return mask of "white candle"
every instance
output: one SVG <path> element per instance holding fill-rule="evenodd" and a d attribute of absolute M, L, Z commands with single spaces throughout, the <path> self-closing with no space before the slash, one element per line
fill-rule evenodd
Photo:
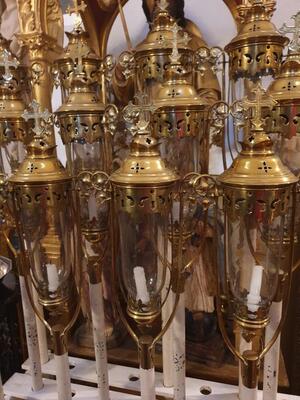
<path fill-rule="evenodd" d="M 178 201 L 174 201 L 173 204 L 173 208 L 172 212 L 174 221 L 179 221 L 180 215 L 180 202 Z"/>
<path fill-rule="evenodd" d="M 139 266 L 138 266 L 134 268 L 134 276 L 137 293 L 136 299 L 141 301 L 144 305 L 150 302 L 150 298 L 147 287 L 146 280 L 145 272 L 143 267 Z"/>
<path fill-rule="evenodd" d="M 96 199 L 94 195 L 91 195 L 88 200 L 88 205 L 89 219 L 91 220 L 95 218 L 97 218 L 97 204 Z"/>
<path fill-rule="evenodd" d="M 261 297 L 260 295 L 262 283 L 263 273 L 263 267 L 259 265 L 255 265 L 252 271 L 251 281 L 250 286 L 250 290 L 247 296 L 247 305 L 248 309 L 252 312 L 256 312 L 258 310 L 260 301 L 261 301 Z"/>
<path fill-rule="evenodd" d="M 57 268 L 55 264 L 54 264 L 48 263 L 50 264 L 46 264 L 48 281 L 48 289 L 50 292 L 54 292 L 58 289 L 59 285 L 59 280 Z"/>

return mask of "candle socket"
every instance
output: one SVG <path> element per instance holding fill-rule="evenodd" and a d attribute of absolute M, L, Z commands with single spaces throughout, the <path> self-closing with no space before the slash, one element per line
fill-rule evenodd
<path fill-rule="evenodd" d="M 140 367 L 143 369 L 148 370 L 152 369 L 154 365 L 153 360 L 153 356 L 151 347 L 153 342 L 153 338 L 150 336 L 141 336 L 139 339 L 139 347 Z"/>
<path fill-rule="evenodd" d="M 245 361 L 241 363 L 241 369 L 242 381 L 244 386 L 250 389 L 254 389 L 257 387 L 258 383 L 259 367 L 260 363 L 258 355 L 255 351 L 250 350 L 246 350 L 243 354 L 243 357 Z"/>

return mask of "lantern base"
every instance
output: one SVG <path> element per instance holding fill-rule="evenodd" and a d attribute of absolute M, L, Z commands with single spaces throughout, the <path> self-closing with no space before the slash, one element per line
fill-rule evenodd
<path fill-rule="evenodd" d="M 73 357 L 69 357 L 69 362 L 71 367 L 70 372 L 72 380 L 76 380 L 81 385 L 72 385 L 77 394 L 72 398 L 77 399 L 93 400 L 98 398 L 96 389 L 89 386 L 96 384 L 97 380 L 94 361 L 77 358 Z M 140 390 L 139 369 L 111 364 L 109 364 L 109 381 L 111 387 L 117 388 L 120 392 L 111 392 L 111 400 L 133 400 L 137 399 L 136 395 L 121 395 L 122 391 L 129 390 L 138 395 Z M 186 378 L 186 400 L 193 400 L 201 395 L 210 394 L 215 395 L 210 398 L 212 399 L 222 398 L 226 397 L 226 400 L 237 400 L 238 387 L 236 386 L 198 379 L 190 378 Z M 31 388 L 31 377 L 27 374 L 15 374 L 4 386 L 5 395 L 27 400 L 30 393 L 30 400 L 55 400 L 56 382 L 53 380 L 44 380 L 48 388 L 53 390 L 51 397 L 47 391 L 47 397 L 40 392 L 33 395 Z M 156 372 L 155 376 L 156 382 L 156 394 L 168 398 L 173 398 L 173 388 L 167 388 L 163 386 L 163 374 Z M 50 376 L 55 377 L 55 364 L 52 356 L 50 361 L 42 366 L 43 374 Z M 277 400 L 300 400 L 300 397 L 284 394 L 278 394 Z M 29 370 L 29 364 L 27 360 L 22 366 L 24 370 Z M 260 390 L 258 399 L 262 399 L 262 393 Z M 85 393 L 85 397 L 79 397 L 80 393 Z"/>

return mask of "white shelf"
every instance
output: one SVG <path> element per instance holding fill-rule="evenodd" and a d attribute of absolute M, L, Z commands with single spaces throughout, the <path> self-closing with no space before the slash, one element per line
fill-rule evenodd
<path fill-rule="evenodd" d="M 236 386 L 190 378 L 186 378 L 187 396 L 187 400 L 199 400 L 200 398 L 214 400 L 237 400 L 237 392 L 238 390 Z M 114 388 L 124 389 L 128 389 L 139 393 L 139 380 L 131 381 L 132 377 L 139 377 L 139 369 L 127 367 L 111 364 L 109 364 L 109 378 L 110 386 Z M 78 358 L 70 357 L 69 360 L 71 367 L 71 378 L 77 381 L 92 383 L 96 384 L 96 380 L 95 365 L 94 361 L 87 360 Z M 157 395 L 161 395 L 170 398 L 174 397 L 172 388 L 167 388 L 163 386 L 162 373 L 156 372 L 156 391 Z M 50 375 L 55 376 L 55 367 L 54 360 L 50 359 L 48 363 L 42 366 L 43 373 Z M 300 397 L 282 394 L 278 394 L 278 400 L 300 400 Z M 201 388 L 208 387 L 211 391 L 211 395 L 201 395 Z M 28 363 L 24 362 L 23 368 L 28 371 Z M 119 392 L 117 396 L 119 400 L 123 399 Z M 260 391 L 259 398 L 262 399 L 262 394 Z M 126 399 L 132 399 L 127 395 Z M 137 398 L 133 396 L 132 398 Z"/>

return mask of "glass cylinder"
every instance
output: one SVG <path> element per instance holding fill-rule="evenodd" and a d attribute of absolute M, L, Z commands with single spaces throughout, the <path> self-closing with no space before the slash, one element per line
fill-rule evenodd
<path fill-rule="evenodd" d="M 128 313 L 131 317 L 142 320 L 150 319 L 159 313 L 164 299 L 161 294 L 163 287 L 167 285 L 167 269 L 172 263 L 172 230 L 170 230 L 172 202 L 170 189 L 162 188 L 135 188 L 131 190 L 120 188 L 115 188 L 114 195 L 117 235 L 115 240 L 118 244 L 118 263 L 121 285 L 126 296 Z"/>
<path fill-rule="evenodd" d="M 60 302 L 69 297 L 74 286 L 77 247 L 76 242 L 76 218 L 71 181 L 59 183 L 27 186 L 15 186 L 15 201 L 20 228 L 23 239 L 23 245 L 26 251 L 31 270 L 31 277 L 34 285 L 38 293 L 40 302 L 45 305 L 50 305 Z"/>
<path fill-rule="evenodd" d="M 279 273 L 284 265 L 290 265 L 290 251 L 288 255 L 284 250 L 285 238 L 292 233 L 292 220 L 291 216 L 293 201 L 292 189 L 287 187 L 281 188 L 257 189 L 253 188 L 245 189 L 232 188 L 226 187 L 224 191 L 224 242 L 226 271 L 231 293 L 235 300 L 235 313 L 238 318 L 250 319 L 265 318 L 268 314 L 268 310 L 277 290 Z"/>

